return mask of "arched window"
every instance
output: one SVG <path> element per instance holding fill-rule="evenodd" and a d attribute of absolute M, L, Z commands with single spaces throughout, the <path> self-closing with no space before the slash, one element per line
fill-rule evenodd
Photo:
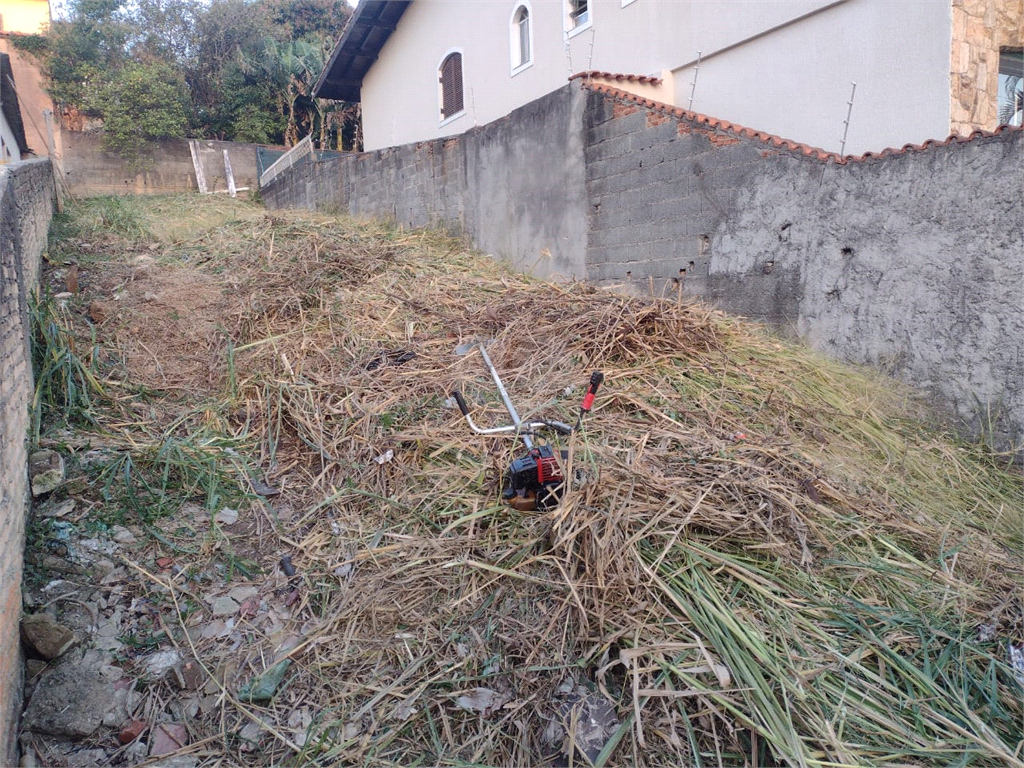
<path fill-rule="evenodd" d="M 531 29 L 532 21 L 529 6 L 524 3 L 517 6 L 512 15 L 510 35 L 511 51 L 511 62 L 513 74 L 532 63 L 532 42 Z"/>
<path fill-rule="evenodd" d="M 463 111 L 464 107 L 463 88 L 462 56 L 461 52 L 453 52 L 444 58 L 439 69 L 440 94 L 441 98 L 441 119 L 445 120 Z"/>

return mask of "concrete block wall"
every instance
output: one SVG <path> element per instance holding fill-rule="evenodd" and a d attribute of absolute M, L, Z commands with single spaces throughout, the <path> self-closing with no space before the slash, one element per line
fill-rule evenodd
<path fill-rule="evenodd" d="M 712 233 L 733 210 L 735 196 L 747 175 L 762 162 L 763 144 L 647 107 L 633 97 L 616 98 L 600 91 L 588 90 L 584 126 L 589 223 L 587 278 L 600 285 L 615 285 L 648 294 L 653 286 L 657 296 L 683 288 L 686 293 L 699 296 L 707 290 L 709 244 Z"/>
<path fill-rule="evenodd" d="M 49 160 L 32 160 L 0 166 L 0 765 L 16 765 L 17 718 L 20 712 L 23 666 L 20 649 L 19 626 L 22 605 L 21 590 L 25 524 L 29 502 L 27 470 L 27 438 L 29 423 L 29 407 L 33 392 L 31 361 L 29 355 L 29 298 L 38 284 L 41 262 L 53 209 L 53 180 Z"/>
<path fill-rule="evenodd" d="M 584 111 L 584 97 L 578 85 L 568 86 L 519 109 L 504 118 L 461 135 L 297 166 L 278 176 L 260 192 L 269 208 L 301 207 L 344 211 L 356 217 L 380 217 L 408 228 L 433 226 L 469 236 L 477 247 L 539 275 L 584 278 L 587 229 L 583 144 L 578 128 Z"/>

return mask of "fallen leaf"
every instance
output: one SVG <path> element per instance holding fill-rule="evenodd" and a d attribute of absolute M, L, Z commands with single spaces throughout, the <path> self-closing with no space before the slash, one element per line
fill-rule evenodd
<path fill-rule="evenodd" d="M 225 507 L 215 515 L 215 522 L 221 525 L 231 525 L 237 522 L 239 515 L 237 510 Z"/>
<path fill-rule="evenodd" d="M 254 618 L 257 615 L 260 603 L 260 599 L 258 595 L 246 599 L 241 605 L 239 611 L 239 617 L 246 620 Z"/>
<path fill-rule="evenodd" d="M 812 478 L 805 478 L 800 483 L 801 487 L 807 496 L 815 503 L 821 503 L 821 498 Z"/>
<path fill-rule="evenodd" d="M 392 717 L 400 722 L 407 720 L 419 710 L 413 705 L 413 701 L 410 699 L 401 702 L 396 706 L 392 712 Z"/>
<path fill-rule="evenodd" d="M 227 631 L 226 626 L 224 621 L 220 619 L 216 619 L 206 625 L 202 630 L 201 637 L 204 639 L 216 639 L 226 635 Z"/>
<path fill-rule="evenodd" d="M 615 732 L 619 725 L 614 706 L 601 694 L 596 692 L 565 703 L 560 709 L 560 725 L 573 737 L 572 741 L 580 752 L 584 753 L 591 764 L 595 762 L 608 741 Z"/>
<path fill-rule="evenodd" d="M 254 492 L 258 495 L 265 497 L 271 497 L 280 495 L 282 492 L 278 489 L 268 485 L 257 479 L 251 477 L 250 484 Z"/>
<path fill-rule="evenodd" d="M 456 702 L 457 706 L 463 709 L 480 713 L 485 717 L 498 710 L 513 698 L 510 694 L 498 692 L 491 689 L 477 687 L 472 694 L 460 696 Z"/>
<path fill-rule="evenodd" d="M 296 572 L 296 570 L 289 555 L 284 555 L 281 559 L 279 565 L 285 576 L 290 578 L 294 576 Z"/>
<path fill-rule="evenodd" d="M 94 301 L 90 304 L 89 311 L 89 315 L 93 322 L 99 324 L 106 320 L 110 316 L 111 312 L 109 306 L 99 301 Z"/>

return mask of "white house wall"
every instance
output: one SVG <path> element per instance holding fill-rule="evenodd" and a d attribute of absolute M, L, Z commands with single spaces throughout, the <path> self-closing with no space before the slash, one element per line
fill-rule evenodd
<path fill-rule="evenodd" d="M 0 150 L 0 163 L 8 163 L 20 161 L 21 156 L 17 140 L 4 115 L 0 111 L 0 138 L 2 138 L 2 150 Z"/>
<path fill-rule="evenodd" d="M 857 84 L 845 153 L 856 154 L 946 137 L 949 132 L 949 71 L 950 7 L 948 0 L 919 0 L 915 2 L 884 0 L 850 0 L 723 53 L 701 60 L 693 104 L 693 110 L 834 152 L 839 152 L 853 81 Z M 675 105 L 688 106 L 693 74 L 692 64 L 674 72 Z"/>
<path fill-rule="evenodd" d="M 362 83 L 364 144 L 368 150 L 456 134 L 491 121 L 563 85 L 570 74 L 588 69 L 650 76 L 678 68 L 673 87 L 663 98 L 686 107 L 693 73 L 688 66 L 701 50 L 703 57 L 694 109 L 803 142 L 837 148 L 850 80 L 858 80 L 858 113 L 874 118 L 853 124 L 847 150 L 856 152 L 947 135 L 948 130 L 950 10 L 948 0 L 779 0 L 775 2 L 675 0 L 634 0 L 624 7 L 621 0 L 591 0 L 591 26 L 566 40 L 564 32 L 564 0 L 530 0 L 534 64 L 512 76 L 509 32 L 512 14 L 521 0 L 413 0 Z M 442 124 L 439 114 L 437 71 L 446 53 L 458 50 L 463 56 L 465 113 Z M 895 112 L 894 119 L 867 111 L 881 106 Z"/>

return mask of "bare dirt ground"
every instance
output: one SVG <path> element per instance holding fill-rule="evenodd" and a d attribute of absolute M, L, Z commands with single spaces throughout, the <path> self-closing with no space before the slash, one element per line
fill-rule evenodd
<path fill-rule="evenodd" d="M 37 319 L 38 447 L 62 456 L 65 479 L 35 500 L 26 555 L 26 702 L 21 741 L 25 765 L 144 765 L 178 768 L 238 765 L 1018 765 L 1022 763 L 1022 576 L 1021 483 L 1006 459 L 958 442 L 922 424 L 922 408 L 899 385 L 815 357 L 760 330 L 679 299 L 630 299 L 579 285 L 551 285 L 515 274 L 450 238 L 219 199 L 186 197 L 87 201 L 57 220 Z M 478 354 L 453 355 L 456 345 L 483 338 L 521 413 L 572 422 L 591 370 L 602 369 L 607 381 L 582 432 L 555 441 L 569 452 L 571 486 L 554 509 L 518 512 L 497 499 L 501 473 L 523 448 L 511 439 L 473 435 L 448 396 L 459 389 L 484 425 L 508 421 Z"/>

